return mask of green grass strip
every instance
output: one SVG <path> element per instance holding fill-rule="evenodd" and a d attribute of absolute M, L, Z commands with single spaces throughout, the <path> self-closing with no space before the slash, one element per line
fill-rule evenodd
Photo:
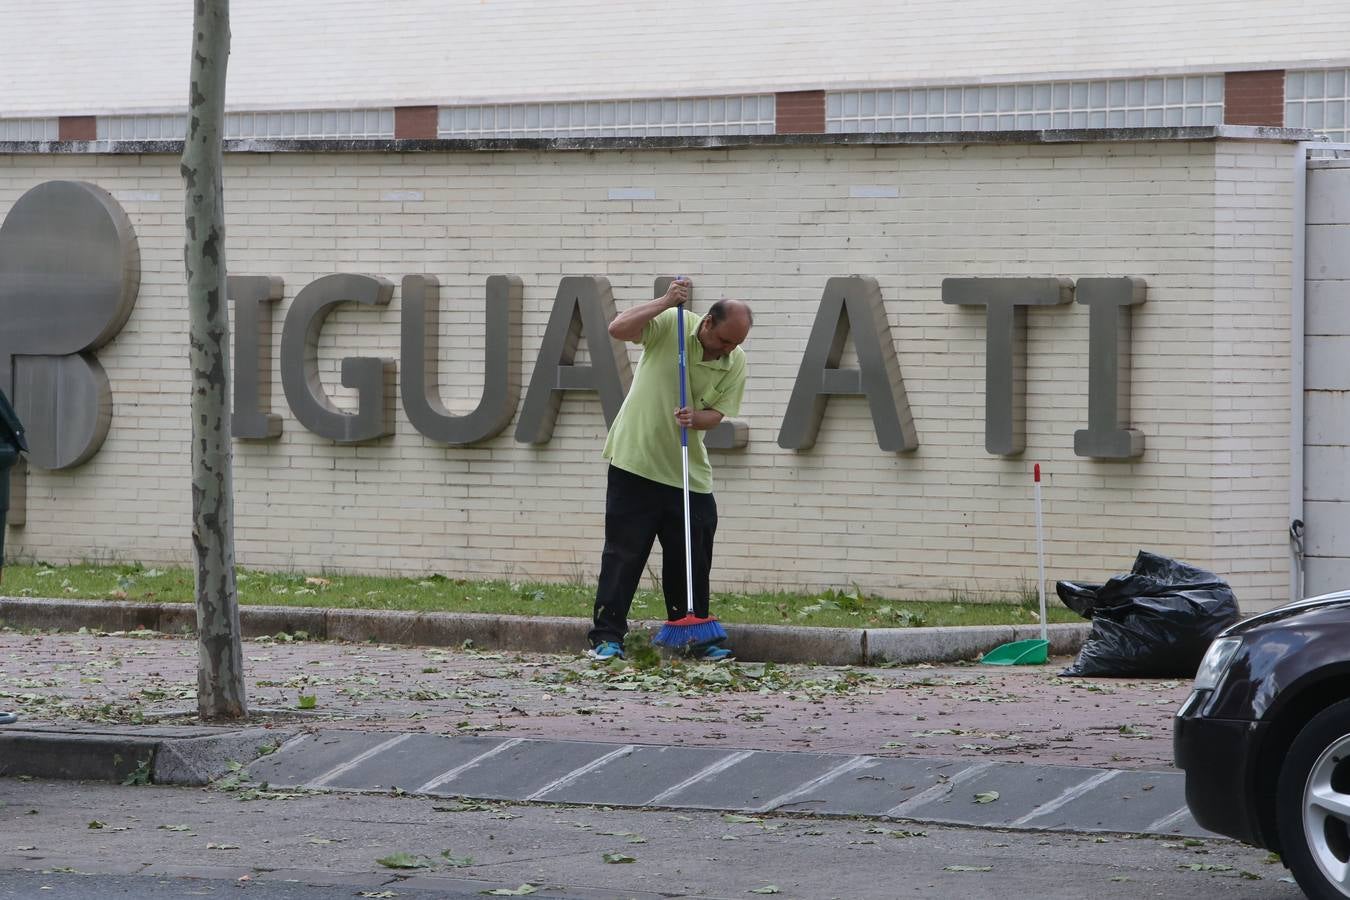
<path fill-rule="evenodd" d="M 550 616 L 590 617 L 595 592 L 592 585 L 531 583 L 500 580 L 470 581 L 441 576 L 401 577 L 331 574 L 315 575 L 238 570 L 239 599 L 242 605 L 257 605 Z M 833 627 L 897 627 L 1037 624 L 1037 597 L 1024 589 L 996 603 L 955 595 L 949 601 L 887 599 L 869 595 L 855 587 L 814 593 L 770 592 L 714 594 L 713 613 L 727 623 L 797 625 Z M 41 563 L 6 565 L 0 595 L 23 597 L 119 600 L 165 603 L 187 603 L 193 601 L 193 576 L 189 569 L 147 567 L 137 564 L 53 566 Z M 664 619 L 665 612 L 659 591 L 639 590 L 631 614 L 636 619 Z M 1050 622 L 1083 621 L 1052 597 L 1048 599 Z"/>

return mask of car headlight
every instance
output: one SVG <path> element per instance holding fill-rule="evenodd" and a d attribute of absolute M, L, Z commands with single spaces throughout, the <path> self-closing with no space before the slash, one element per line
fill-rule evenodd
<path fill-rule="evenodd" d="M 1195 678 L 1194 690 L 1215 690 L 1242 643 L 1242 638 L 1220 638 L 1212 642 L 1201 662 Z"/>

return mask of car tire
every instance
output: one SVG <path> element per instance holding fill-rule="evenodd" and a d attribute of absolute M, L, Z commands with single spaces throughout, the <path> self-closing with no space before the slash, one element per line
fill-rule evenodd
<path fill-rule="evenodd" d="M 1350 699 L 1333 704 L 1309 721 L 1295 738 L 1280 770 L 1276 799 L 1276 825 L 1281 846 L 1281 857 L 1306 895 L 1313 900 L 1343 900 L 1350 897 Z"/>

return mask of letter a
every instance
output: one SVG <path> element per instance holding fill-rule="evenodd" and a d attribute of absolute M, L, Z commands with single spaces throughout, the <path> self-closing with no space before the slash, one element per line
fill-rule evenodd
<path fill-rule="evenodd" d="M 613 424 L 632 379 L 631 364 L 623 345 L 608 336 L 608 325 L 616 313 L 611 287 L 606 277 L 564 277 L 560 282 L 550 317 L 530 380 L 515 433 L 515 440 L 520 443 L 543 444 L 550 440 L 564 390 L 598 391 L 607 425 Z M 591 365 L 574 365 L 583 327 L 587 338 Z"/>
<path fill-rule="evenodd" d="M 889 452 L 913 451 L 919 443 L 877 280 L 869 277 L 854 276 L 828 279 L 781 427 L 778 443 L 783 449 L 804 450 L 814 446 L 829 395 L 864 395 L 867 399 L 880 448 Z M 837 365 L 851 331 L 859 363 L 858 368 L 841 368 Z"/>

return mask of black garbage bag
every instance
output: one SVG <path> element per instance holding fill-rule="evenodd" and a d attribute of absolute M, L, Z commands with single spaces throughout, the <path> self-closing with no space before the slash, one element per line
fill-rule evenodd
<path fill-rule="evenodd" d="M 1074 663 L 1059 674 L 1074 676 L 1193 677 L 1209 645 L 1217 634 L 1240 617 L 1237 601 L 1229 585 L 1213 573 L 1167 557 L 1140 550 L 1130 574 L 1116 575 L 1103 585 L 1084 585 L 1064 581 L 1056 582 L 1056 592 L 1065 605 L 1093 623 L 1091 632 Z"/>

